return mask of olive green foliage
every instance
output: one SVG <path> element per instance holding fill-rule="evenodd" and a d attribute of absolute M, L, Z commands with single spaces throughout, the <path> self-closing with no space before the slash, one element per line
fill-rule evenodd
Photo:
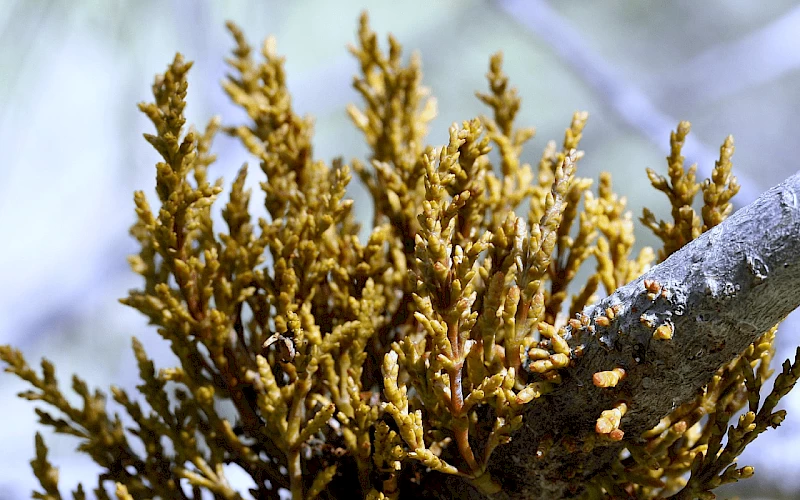
<path fill-rule="evenodd" d="M 575 176 L 583 152 L 578 149 L 588 114 L 576 112 L 560 146 L 549 141 L 535 167 L 521 162 L 522 149 L 535 132 L 514 122 L 521 100 L 503 72 L 501 54 L 490 58 L 487 92 L 477 94 L 490 113 L 451 127 L 448 145 L 425 146 L 426 129 L 437 108 L 423 84 L 419 57 L 404 62 L 400 45 L 390 36 L 388 52 L 382 49 L 363 15 L 353 52 L 362 70 L 353 82 L 364 103 L 346 110 L 372 150 L 369 159 L 326 162 L 314 158 L 312 120 L 293 111 L 283 63 L 271 38 L 257 55 L 236 26 L 229 25 L 235 44 L 223 90 L 250 117 L 245 124 L 224 126 L 216 117 L 201 131 L 185 127 L 188 64 L 179 54 L 153 85 L 154 102 L 139 105 L 156 129 L 145 137 L 163 159 L 157 164 L 155 209 L 142 191 L 135 194 L 137 220 L 131 230 L 142 250 L 129 261 L 144 283 L 121 302 L 145 314 L 174 352 L 179 364 L 157 369 L 138 340 L 132 342 L 142 381 L 135 396 L 112 386 L 111 397 L 127 414 L 125 422 L 108 408 L 105 396 L 74 376 L 72 387 L 83 401 L 75 406 L 61 393 L 52 364 L 43 360 L 41 375 L 29 367 L 18 350 L 0 347 L 7 369 L 33 386 L 20 396 L 45 403 L 47 409 L 36 409 L 42 424 L 80 439 L 79 448 L 104 469 L 93 492 L 99 498 L 199 498 L 203 490 L 223 499 L 276 498 L 282 488 L 296 498 L 417 497 L 424 475 L 442 473 L 459 475 L 489 494 L 503 489 L 485 472 L 492 453 L 521 427 L 525 407 L 538 403 L 560 380 L 560 370 L 580 360 L 580 353 L 564 339 L 565 324 L 581 321 L 581 308 L 637 277 L 651 265 L 655 254 L 648 248 L 633 256 L 633 221 L 623 199 L 613 193 L 609 174 L 601 174 L 596 192 L 592 180 Z M 577 437 L 586 447 L 599 440 L 626 441 L 621 457 L 585 486 L 589 497 L 709 496 L 712 487 L 752 475 L 752 468 L 731 466 L 743 447 L 767 427 L 779 424 L 784 415 L 772 409 L 800 375 L 798 367 L 787 363 L 770 396 L 759 408 L 759 389 L 770 374 L 774 328 L 738 358 L 720 370 L 696 400 L 679 407 L 643 436 L 624 435 L 625 402 L 597 415 L 597 435 Z M 693 168 L 685 169 L 680 150 L 690 126 L 684 121 L 672 137 L 668 180 L 649 170 L 651 181 L 672 203 L 672 220 L 664 223 L 647 210 L 642 221 L 664 240 L 661 260 L 728 216 L 738 186 L 731 174 L 732 138 L 726 140 L 712 178 L 698 185 Z M 222 207 L 223 228 L 213 226 L 212 209 L 225 184 L 208 179 L 212 139 L 219 130 L 237 137 L 262 167 L 266 217 L 251 217 L 246 165 L 238 173 Z M 346 192 L 353 170 L 373 198 L 375 211 L 368 237 L 363 243 Z M 37 435 L 33 469 L 42 484 L 34 498 L 60 499 L 57 470 L 47 461 L 45 442 Z M 234 491 L 225 477 L 229 466 L 239 466 L 256 484 L 250 492 Z M 612 387 L 626 374 L 622 368 L 594 375 L 597 387 Z M 727 423 L 746 404 L 747 409 L 722 445 Z M 592 269 L 585 283 L 572 283 L 583 264 Z M 701 217 L 692 209 L 693 197 L 703 190 Z M 72 497 L 85 498 L 82 487 Z"/>

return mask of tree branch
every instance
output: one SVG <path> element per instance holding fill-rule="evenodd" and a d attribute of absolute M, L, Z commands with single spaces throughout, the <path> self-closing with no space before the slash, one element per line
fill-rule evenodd
<path fill-rule="evenodd" d="M 800 172 L 783 182 L 643 275 L 600 302 L 583 310 L 595 332 L 571 331 L 573 347 L 582 344 L 585 353 L 565 375 L 563 383 L 539 404 L 533 404 L 526 415 L 525 425 L 509 446 L 498 449 L 490 468 L 494 476 L 514 498 L 562 497 L 569 489 L 604 466 L 619 453 L 625 442 L 607 442 L 586 453 L 574 451 L 562 437 L 582 437 L 594 432 L 595 422 L 603 410 L 611 409 L 621 399 L 629 408 L 620 426 L 627 438 L 635 439 L 673 409 L 693 398 L 720 366 L 728 362 L 800 304 Z M 592 374 L 618 367 L 625 368 L 628 378 L 614 389 L 599 389 L 592 384 Z M 616 317 L 605 327 L 597 326 L 594 320 L 614 305 L 619 307 Z M 544 437 L 553 437 L 555 445 L 539 459 L 535 453 Z M 654 330 L 664 324 L 674 332 L 671 340 L 653 339 Z M 648 293 L 645 281 L 651 289 L 660 288 L 659 293 Z"/>

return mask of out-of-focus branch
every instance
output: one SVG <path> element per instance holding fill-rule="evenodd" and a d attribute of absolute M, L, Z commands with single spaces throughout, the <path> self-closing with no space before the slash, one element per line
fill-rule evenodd
<path fill-rule="evenodd" d="M 574 28 L 543 0 L 497 0 L 496 5 L 545 43 L 586 83 L 602 97 L 602 101 L 618 116 L 621 121 L 667 152 L 665 139 L 679 121 L 658 109 L 644 92 L 626 80 L 594 50 L 585 42 L 579 31 Z M 688 136 L 682 152 L 689 161 L 698 163 L 699 177 L 711 177 L 711 171 L 718 156 L 716 152 L 705 145 L 694 136 Z M 737 172 L 742 187 L 737 197 L 738 203 L 748 203 L 756 198 L 760 189 L 758 182 Z"/>
<path fill-rule="evenodd" d="M 793 8 L 774 21 L 732 42 L 716 45 L 704 51 L 676 70 L 670 70 L 670 74 L 680 75 L 680 79 L 672 79 L 664 82 L 653 98 L 662 102 L 669 102 L 678 99 L 687 107 L 720 101 L 749 88 L 773 81 L 800 67 L 800 6 Z"/>

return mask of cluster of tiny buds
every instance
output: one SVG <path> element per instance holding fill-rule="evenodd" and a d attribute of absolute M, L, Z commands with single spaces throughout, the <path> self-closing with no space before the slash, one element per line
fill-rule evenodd
<path fill-rule="evenodd" d="M 584 313 L 576 314 L 576 318 L 573 318 L 568 321 L 570 327 L 571 327 L 575 330 L 579 330 L 590 326 L 590 320 L 588 316 Z"/>
<path fill-rule="evenodd" d="M 665 299 L 669 299 L 669 294 L 667 288 L 656 281 L 651 279 L 645 279 L 643 282 L 649 300 L 654 301 L 659 296 Z M 674 331 L 673 325 L 668 322 L 656 327 L 652 337 L 655 340 L 667 340 L 672 339 Z M 653 319 L 644 314 L 640 316 L 640 321 L 646 328 L 654 328 Z"/>
<path fill-rule="evenodd" d="M 595 429 L 597 434 L 605 435 L 613 441 L 620 441 L 624 436 L 624 432 L 619 427 L 621 419 L 627 411 L 627 404 L 623 402 L 619 402 L 613 409 L 603 411 L 597 420 Z"/>
<path fill-rule="evenodd" d="M 655 340 L 668 340 L 673 338 L 674 329 L 671 323 L 664 323 L 657 327 L 653 333 L 652 338 Z M 654 328 L 653 318 L 647 316 L 644 314 L 640 316 L 640 320 L 641 324 L 648 328 Z"/>
<path fill-rule="evenodd" d="M 573 328 L 573 330 L 580 330 L 582 327 L 580 320 L 576 318 L 573 318 L 568 321 L 569 325 L 569 326 Z"/>
<path fill-rule="evenodd" d="M 643 282 L 645 290 L 647 291 L 647 296 L 649 300 L 654 301 L 660 295 L 662 298 L 667 299 L 669 298 L 669 293 L 666 287 L 663 286 L 655 280 L 649 279 L 645 279 Z"/>
<path fill-rule="evenodd" d="M 613 306 L 605 308 L 604 313 L 595 317 L 594 320 L 595 325 L 599 327 L 608 327 L 613 320 L 614 320 L 621 309 L 620 303 Z M 576 317 L 569 320 L 568 322 L 569 326 L 576 330 L 587 329 L 590 333 L 594 333 L 594 327 L 589 316 L 583 313 L 579 313 Z"/>

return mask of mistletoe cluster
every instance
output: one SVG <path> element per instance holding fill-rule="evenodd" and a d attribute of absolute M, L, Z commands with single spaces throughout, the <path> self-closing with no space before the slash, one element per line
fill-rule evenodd
<path fill-rule="evenodd" d="M 144 137 L 163 158 L 156 166 L 156 206 L 141 192 L 134 194 L 137 220 L 130 231 L 142 248 L 129 262 L 144 284 L 121 302 L 145 314 L 176 355 L 177 365 L 157 369 L 138 340 L 132 342 L 142 381 L 135 396 L 113 386 L 110 395 L 125 417 L 112 412 L 105 395 L 74 376 L 72 388 L 83 400 L 76 406 L 60 391 L 52 364 L 43 360 L 41 374 L 30 368 L 19 351 L 0 346 L 7 369 L 33 386 L 20 396 L 47 405 L 36 411 L 42 424 L 80 439 L 79 448 L 104 469 L 93 489 L 96 498 L 200 498 L 204 490 L 221 499 L 276 498 L 283 489 L 294 498 L 414 498 L 433 495 L 428 478 L 441 473 L 460 476 L 487 495 L 504 489 L 487 471 L 494 451 L 512 439 L 530 405 L 547 404 L 547 394 L 562 382 L 562 370 L 582 361 L 577 332 L 608 325 L 619 311 L 611 307 L 590 322 L 582 308 L 643 274 L 656 258 L 649 247 L 634 255 L 633 220 L 624 199 L 613 193 L 610 174 L 602 174 L 597 185 L 575 173 L 584 153 L 578 149 L 588 114 L 576 112 L 561 144 L 548 142 L 534 167 L 520 160 L 534 130 L 515 123 L 521 100 L 503 72 L 500 53 L 490 58 L 487 93 L 477 93 L 489 114 L 451 126 L 448 145 L 425 145 L 427 126 L 436 113 L 436 103 L 423 85 L 419 57 L 404 62 L 400 45 L 390 36 L 388 51 L 382 50 L 364 15 L 352 51 L 362 70 L 353 82 L 364 103 L 346 110 L 372 151 L 369 159 L 327 162 L 314 158 L 312 119 L 295 114 L 287 87 L 283 61 L 270 38 L 257 55 L 236 26 L 229 25 L 235 44 L 223 90 L 250 118 L 245 124 L 223 126 L 216 117 L 202 130 L 186 129 L 185 110 L 190 65 L 179 54 L 153 85 L 154 102 L 139 105 L 156 129 Z M 752 475 L 752 468 L 731 465 L 747 443 L 784 417 L 772 409 L 800 375 L 797 365 L 787 364 L 770 397 L 759 407 L 759 389 L 769 376 L 775 328 L 718 372 L 696 400 L 679 407 L 643 436 L 625 434 L 625 398 L 593 418 L 595 432 L 571 437 L 574 447 L 586 449 L 622 442 L 625 447 L 610 467 L 589 479 L 578 493 L 595 498 L 709 497 L 716 486 Z M 732 138 L 726 139 L 711 179 L 697 183 L 694 166 L 686 170 L 680 151 L 690 125 L 683 121 L 671 138 L 668 179 L 648 171 L 653 186 L 668 195 L 673 211 L 667 223 L 646 210 L 642 221 L 664 241 L 660 261 L 727 217 L 739 185 L 731 174 Z M 214 226 L 212 212 L 224 182 L 209 179 L 212 138 L 220 131 L 237 137 L 261 167 L 265 217 L 251 216 L 246 165 L 233 181 L 222 210 L 223 227 Z M 352 171 L 365 183 L 375 205 L 367 241 L 361 240 L 347 191 Z M 34 498 L 60 499 L 57 469 L 48 462 L 45 442 L 37 435 L 33 469 L 42 484 Z M 596 391 L 612 391 L 625 380 L 625 368 L 617 367 L 593 375 Z M 225 477 L 230 467 L 238 467 L 253 479 L 249 491 L 237 491 Z M 670 343 L 673 333 L 667 324 L 654 327 L 653 340 Z M 748 409 L 726 435 L 727 422 L 745 405 Z M 582 266 L 591 270 L 585 283 L 573 282 Z M 700 191 L 704 202 L 699 216 L 691 206 Z M 658 283 L 645 283 L 653 297 L 661 292 Z M 87 497 L 80 486 L 72 498 Z M 548 442 L 537 450 L 546 459 Z"/>

